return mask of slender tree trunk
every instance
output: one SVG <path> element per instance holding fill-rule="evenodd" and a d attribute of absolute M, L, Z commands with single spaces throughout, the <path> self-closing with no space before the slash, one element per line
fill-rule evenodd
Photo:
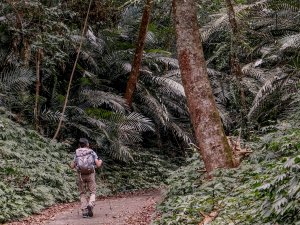
<path fill-rule="evenodd" d="M 242 110 L 242 119 L 244 119 L 247 111 L 246 97 L 245 96 L 244 90 L 242 84 L 243 75 L 239 61 L 237 49 L 238 49 L 238 44 L 240 37 L 240 33 L 238 28 L 238 24 L 236 20 L 234 8 L 232 3 L 231 0 L 225 0 L 226 2 L 228 14 L 229 21 L 231 28 L 232 32 L 231 45 L 230 59 L 231 73 L 236 77 L 237 83 L 238 88 L 240 93 L 240 99 Z"/>
<path fill-rule="evenodd" d="M 216 105 L 208 77 L 206 63 L 202 47 L 201 38 L 197 21 L 196 6 L 194 0 L 173 0 L 173 7 L 175 19 L 177 44 L 177 52 L 180 65 L 181 76 L 187 99 L 191 120 L 193 125 L 198 146 L 206 168 L 206 170 L 210 175 L 210 172 L 217 168 L 227 168 L 234 167 L 234 160 L 232 150 L 229 145 L 227 138 L 224 132 L 220 117 Z"/>
<path fill-rule="evenodd" d="M 147 0 L 146 5 L 145 5 L 142 18 L 140 28 L 137 44 L 133 61 L 132 65 L 132 69 L 130 74 L 125 93 L 125 96 L 124 96 L 127 101 L 128 105 L 131 107 L 133 99 L 133 95 L 137 84 L 142 58 L 145 42 L 147 32 L 149 23 L 150 21 L 150 17 L 151 9 L 153 4 L 153 0 Z"/>
<path fill-rule="evenodd" d="M 35 128 L 38 132 L 39 128 L 39 107 L 40 89 L 41 84 L 40 77 L 40 70 L 41 58 L 42 50 L 40 49 L 38 49 L 36 55 L 36 86 L 35 103 L 34 112 L 35 124 Z"/>
<path fill-rule="evenodd" d="M 11 0 L 6 0 L 7 3 L 10 4 L 10 5 L 13 9 L 15 11 L 16 17 L 16 28 L 20 29 L 21 31 L 23 27 L 22 20 L 22 13 L 19 12 L 15 6 L 15 2 Z"/>
<path fill-rule="evenodd" d="M 63 117 L 65 113 L 67 105 L 71 87 L 76 67 L 78 61 L 82 46 L 83 42 L 83 38 L 86 30 L 87 24 L 88 19 L 91 7 L 92 1 L 94 0 L 90 0 L 86 16 L 83 29 L 82 31 L 80 44 L 78 50 L 77 49 L 77 54 L 73 67 L 70 77 L 69 81 L 66 95 L 62 111 L 62 115 L 60 118 L 58 126 L 56 131 L 52 139 L 53 140 L 57 139 L 59 133 L 62 126 L 63 121 Z"/>

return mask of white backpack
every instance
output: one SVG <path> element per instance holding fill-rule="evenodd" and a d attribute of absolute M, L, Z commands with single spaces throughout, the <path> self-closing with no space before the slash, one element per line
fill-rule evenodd
<path fill-rule="evenodd" d="M 76 150 L 76 157 L 75 162 L 77 171 L 81 174 L 85 174 L 84 175 L 93 173 L 94 171 L 95 173 L 95 159 L 93 154 L 93 150 L 92 150 L 88 148 L 80 148 Z"/>

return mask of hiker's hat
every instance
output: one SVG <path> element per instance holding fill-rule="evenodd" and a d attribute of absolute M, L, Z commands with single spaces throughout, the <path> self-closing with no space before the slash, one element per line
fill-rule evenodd
<path fill-rule="evenodd" d="M 80 138 L 79 140 L 79 144 L 80 143 L 87 145 L 89 144 L 88 140 L 85 138 Z"/>

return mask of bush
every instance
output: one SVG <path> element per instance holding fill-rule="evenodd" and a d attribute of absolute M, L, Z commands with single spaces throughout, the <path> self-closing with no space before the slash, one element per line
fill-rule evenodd
<path fill-rule="evenodd" d="M 0 114 L 0 198 L 0 222 L 15 220 L 33 213 L 37 213 L 42 209 L 51 205 L 57 202 L 68 202 L 73 201 L 78 197 L 77 188 L 75 185 L 75 178 L 74 174 L 69 168 L 66 162 L 70 160 L 71 156 L 67 151 L 65 145 L 52 143 L 47 139 L 43 138 L 34 131 L 25 129 L 10 120 L 5 115 Z"/>

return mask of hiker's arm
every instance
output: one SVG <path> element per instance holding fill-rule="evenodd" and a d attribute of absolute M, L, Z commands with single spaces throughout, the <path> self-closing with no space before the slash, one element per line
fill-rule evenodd
<path fill-rule="evenodd" d="M 75 162 L 73 160 L 69 165 L 71 169 L 74 169 L 75 167 Z"/>
<path fill-rule="evenodd" d="M 95 160 L 96 168 L 99 168 L 102 164 L 102 160 L 101 159 L 97 159 Z"/>

